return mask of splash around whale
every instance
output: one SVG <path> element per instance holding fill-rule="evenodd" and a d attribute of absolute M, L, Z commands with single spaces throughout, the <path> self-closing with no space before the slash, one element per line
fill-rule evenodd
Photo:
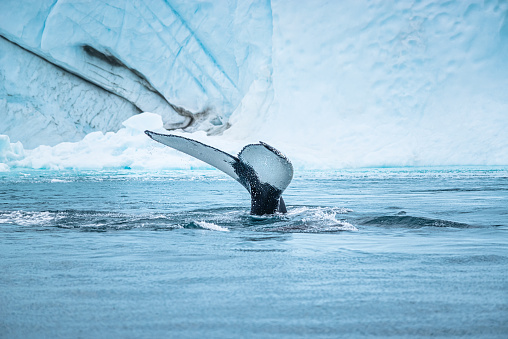
<path fill-rule="evenodd" d="M 247 145 L 239 152 L 238 156 L 234 156 L 215 148 L 194 140 L 174 135 L 161 134 L 147 130 L 145 132 L 149 137 L 158 142 L 192 156 L 211 165 L 229 175 L 247 189 L 251 197 L 251 215 L 262 215 L 273 214 L 277 212 L 283 213 L 287 212 L 282 194 L 292 180 L 293 174 L 293 167 L 289 159 L 276 149 L 266 143 L 252 144 Z"/>

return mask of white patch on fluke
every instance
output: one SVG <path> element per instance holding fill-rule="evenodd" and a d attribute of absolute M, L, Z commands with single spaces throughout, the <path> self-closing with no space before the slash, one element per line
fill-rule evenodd
<path fill-rule="evenodd" d="M 247 145 L 240 153 L 238 157 L 243 162 L 248 164 L 254 169 L 259 180 L 263 183 L 267 183 L 282 191 L 284 191 L 291 181 L 293 176 L 293 168 L 291 163 L 283 156 L 268 148 L 267 145 L 259 144 Z"/>

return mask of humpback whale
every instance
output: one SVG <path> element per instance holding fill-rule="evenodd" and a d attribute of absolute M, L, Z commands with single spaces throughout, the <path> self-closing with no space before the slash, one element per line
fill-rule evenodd
<path fill-rule="evenodd" d="M 290 161 L 279 151 L 266 143 L 250 144 L 244 147 L 236 157 L 220 150 L 197 141 L 179 136 L 167 134 L 161 134 L 146 130 L 145 132 L 149 137 L 158 142 L 194 157 L 211 165 L 229 175 L 247 189 L 251 197 L 251 215 L 265 215 L 277 212 L 286 213 L 286 206 L 281 195 L 293 178 L 293 167 Z"/>

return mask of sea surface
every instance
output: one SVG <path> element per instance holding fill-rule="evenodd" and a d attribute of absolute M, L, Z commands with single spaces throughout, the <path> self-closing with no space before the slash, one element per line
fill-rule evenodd
<path fill-rule="evenodd" d="M 299 338 L 314 337 L 325 338 L 374 336 L 387 337 L 441 337 L 508 338 L 508 167 L 462 168 L 448 167 L 346 170 L 340 171 L 298 171 L 284 195 L 289 213 L 267 217 L 249 216 L 250 198 L 244 188 L 218 170 L 158 171 L 54 171 L 16 170 L 0 174 L 0 338 Z"/>

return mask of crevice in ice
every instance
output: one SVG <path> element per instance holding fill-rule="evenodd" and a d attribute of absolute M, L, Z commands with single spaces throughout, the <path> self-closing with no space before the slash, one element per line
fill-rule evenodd
<path fill-rule="evenodd" d="M 121 60 L 108 51 L 102 52 L 95 48 L 89 45 L 85 45 L 81 46 L 82 51 L 89 57 L 92 62 L 86 62 L 91 66 L 97 69 L 97 71 L 92 71 L 96 77 L 95 79 L 89 79 L 78 73 L 63 67 L 49 60 L 43 56 L 28 49 L 0 34 L 0 37 L 14 45 L 56 67 L 62 71 L 73 75 L 85 82 L 132 104 L 138 113 L 145 111 L 134 102 L 109 87 L 116 84 L 106 77 L 100 72 L 105 72 L 115 77 L 123 78 L 120 72 L 115 72 L 114 68 L 122 68 L 131 73 L 134 79 L 144 88 L 148 91 L 156 95 L 160 100 L 168 105 L 175 113 L 184 118 L 181 122 L 172 123 L 168 122 L 163 127 L 168 130 L 175 130 L 179 129 L 186 130 L 195 130 L 202 123 L 208 120 L 213 120 L 211 108 L 206 108 L 198 112 L 192 112 L 182 107 L 176 105 L 170 102 L 159 92 L 153 86 L 141 72 L 129 67 Z M 211 121 L 211 125 L 215 126 L 213 129 L 206 131 L 210 134 L 219 134 L 230 127 L 230 123 L 224 124 L 220 121 L 216 123 Z M 111 68 L 108 70 L 100 64 L 106 64 Z M 93 59 L 100 60 L 99 64 L 94 63 Z M 97 78 L 103 78 L 104 83 Z"/>
<path fill-rule="evenodd" d="M 168 4 L 169 7 L 177 19 L 179 19 L 181 24 L 187 31 L 189 35 L 182 41 L 179 41 L 176 36 L 170 33 L 171 38 L 180 46 L 176 53 L 171 49 L 171 45 L 157 32 L 150 21 L 143 16 L 140 17 L 155 31 L 155 34 L 161 43 L 165 45 L 168 49 L 168 51 L 172 52 L 174 56 L 173 60 L 173 64 L 177 62 L 181 53 L 186 53 L 186 49 L 183 47 L 188 47 L 191 38 L 197 41 L 193 33 L 174 9 Z M 197 64 L 194 59 L 187 52 L 186 56 L 190 62 L 190 65 L 196 67 L 198 72 L 194 69 L 191 69 L 187 64 L 180 62 L 182 66 L 192 78 L 195 83 L 203 93 L 206 93 L 207 91 L 203 84 L 198 79 L 196 74 L 201 75 L 205 75 L 209 81 L 213 84 L 214 88 L 220 93 L 222 97 L 227 98 L 227 97 L 221 90 L 214 79 Z M 151 13 L 154 19 L 157 19 L 162 24 L 153 11 L 145 5 L 145 9 Z M 236 89 L 236 85 L 232 82 L 231 83 L 232 87 Z M 224 73 L 222 74 L 228 79 L 230 78 Z M 201 49 L 204 53 L 208 56 L 205 50 Z M 222 72 L 219 67 L 217 67 L 220 72 Z"/>
<path fill-rule="evenodd" d="M 185 118 L 184 121 L 177 123 L 165 123 L 164 128 L 168 130 L 185 129 L 204 121 L 210 116 L 211 110 L 212 109 L 206 108 L 203 111 L 194 113 L 182 107 L 180 107 L 168 101 L 161 93 L 156 90 L 144 75 L 135 69 L 129 67 L 111 53 L 106 52 L 102 52 L 89 45 L 83 45 L 82 48 L 86 54 L 94 58 L 101 60 L 114 68 L 117 67 L 121 67 L 133 73 L 144 87 L 158 96 L 173 109 L 176 113 Z M 118 74 L 105 70 L 101 68 L 101 70 L 112 74 L 113 75 L 117 76 Z M 102 75 L 96 72 L 97 76 L 101 76 Z M 94 64 L 91 64 L 93 66 L 100 67 Z"/>
<path fill-rule="evenodd" d="M 50 6 L 47 14 L 45 18 L 43 23 L 42 28 L 40 31 L 40 33 L 38 41 L 41 42 L 42 42 L 42 37 L 46 28 L 46 24 L 48 19 L 51 14 L 51 13 L 55 7 L 58 2 L 58 0 L 55 0 L 53 4 Z"/>
<path fill-rule="evenodd" d="M 139 113 L 144 112 L 140 108 L 130 101 L 114 92 L 109 90 L 108 89 L 98 85 L 97 83 L 93 82 L 82 76 L 79 73 L 73 72 L 64 68 L 59 65 L 54 63 L 40 55 L 30 50 L 0 34 L 0 38 L 1 38 L 10 43 L 20 48 L 28 53 L 37 57 L 54 66 L 58 69 L 62 71 L 73 75 L 85 82 L 93 86 L 113 95 L 127 101 L 131 103 L 138 112 Z"/>
<path fill-rule="evenodd" d="M 173 63 L 178 62 L 180 66 L 184 68 L 196 85 L 202 92 L 212 96 L 220 96 L 225 101 L 232 105 L 239 95 L 239 90 L 237 85 L 229 76 L 215 58 L 198 38 L 181 15 L 166 1 L 165 2 L 176 20 L 184 30 L 186 36 L 182 39 L 168 32 L 173 41 L 179 46 L 178 50 L 172 49 L 172 41 L 167 41 L 167 39 L 157 32 L 157 27 L 154 27 L 153 22 L 146 17 L 142 12 L 148 12 L 150 19 L 157 20 L 159 24 L 164 26 L 164 24 L 152 9 L 144 3 L 137 3 L 133 5 L 140 12 L 140 18 L 144 20 L 154 31 L 156 37 L 174 55 Z M 185 62 L 177 60 L 183 58 Z M 197 62 L 198 58 L 202 63 Z"/>
<path fill-rule="evenodd" d="M 228 121 L 225 125 L 217 116 L 212 119 L 212 110 L 209 108 L 205 108 L 202 112 L 193 113 L 181 107 L 174 106 L 170 106 L 180 115 L 186 118 L 184 122 L 175 124 L 165 124 L 164 128 L 168 130 L 175 130 L 180 129 L 185 130 L 194 125 L 199 125 L 206 120 L 210 120 L 210 124 L 217 127 L 207 131 L 207 135 L 217 135 L 222 133 L 226 130 L 232 126 Z"/>
<path fill-rule="evenodd" d="M 109 54 L 103 53 L 99 51 L 93 47 L 88 45 L 83 45 L 82 47 L 84 52 L 90 56 L 101 60 L 113 67 L 121 67 L 126 69 L 133 73 L 137 77 L 139 81 L 146 89 L 160 97 L 163 101 L 171 105 L 167 100 L 161 93 L 157 91 L 144 75 L 135 69 L 131 68 L 126 65 L 119 59 L 114 56 L 110 53 Z M 121 77 L 121 75 L 109 71 L 101 68 L 102 71 L 105 71 L 115 76 Z M 100 67 L 94 64 L 91 64 L 93 66 Z"/>
<path fill-rule="evenodd" d="M 100 52 L 94 48 L 88 45 L 84 45 L 82 48 L 83 48 L 84 52 L 92 56 L 102 60 L 114 67 L 126 67 L 121 61 L 112 55 L 105 54 Z"/>
<path fill-rule="evenodd" d="M 187 30 L 196 42 L 200 48 L 208 57 L 217 68 L 227 79 L 234 87 L 237 91 L 238 89 L 235 83 L 217 61 L 213 55 L 208 50 L 204 45 L 196 36 L 193 30 L 189 26 L 186 21 L 174 8 L 167 0 L 164 1 L 176 17 L 180 20 L 182 24 Z"/>

